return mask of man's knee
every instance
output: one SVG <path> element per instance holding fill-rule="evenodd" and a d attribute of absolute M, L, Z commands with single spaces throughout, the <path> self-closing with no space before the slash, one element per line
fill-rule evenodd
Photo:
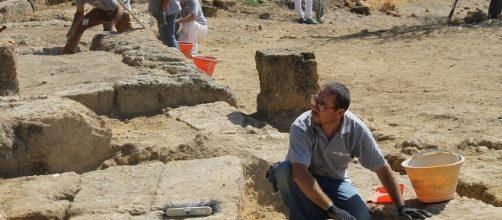
<path fill-rule="evenodd" d="M 288 161 L 282 161 L 276 168 L 275 173 L 275 177 L 278 188 L 279 187 L 283 186 L 283 187 L 288 184 L 288 182 L 292 181 L 291 172 L 291 163 Z"/>

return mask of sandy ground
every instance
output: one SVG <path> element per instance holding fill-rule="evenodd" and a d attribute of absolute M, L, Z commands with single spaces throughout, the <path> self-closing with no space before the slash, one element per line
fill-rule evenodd
<path fill-rule="evenodd" d="M 306 25 L 295 23 L 295 12 L 276 2 L 266 2 L 260 7 L 240 6 L 237 12 L 219 11 L 217 17 L 208 18 L 210 28 L 208 37 L 201 42 L 200 51 L 204 54 L 213 54 L 221 59 L 212 78 L 228 86 L 237 94 L 238 107 L 240 111 L 250 114 L 256 112 L 256 97 L 259 91 L 259 82 L 254 59 L 256 51 L 269 48 L 299 47 L 315 52 L 321 84 L 332 81 L 338 81 L 347 85 L 352 95 L 351 110 L 365 120 L 374 132 L 391 137 L 379 142 L 384 152 L 395 152 L 402 141 L 415 140 L 458 152 L 457 145 L 467 139 L 502 140 L 502 24 L 501 20 L 475 25 L 450 26 L 445 23 L 452 1 L 412 0 L 394 2 L 402 17 L 394 17 L 377 11 L 383 1 L 372 0 L 373 14 L 369 16 L 361 16 L 349 12 L 340 1 L 330 2 L 324 24 Z M 51 25 L 19 31 L 9 29 L 3 33 L 25 40 L 18 49 L 18 54 L 29 53 L 35 47 L 45 47 L 45 56 L 64 44 L 64 37 L 69 21 L 62 21 Z M 18 57 L 20 68 L 20 86 L 29 96 L 44 90 L 36 85 L 52 88 L 51 79 L 45 81 L 42 77 L 56 78 L 58 74 L 51 74 L 47 67 L 37 68 L 38 62 L 47 61 L 52 56 L 37 57 L 29 54 Z M 109 70 L 103 67 L 71 79 L 59 78 L 53 80 L 87 80 L 91 81 L 110 80 L 134 74 L 135 69 L 124 67 L 111 75 L 101 74 Z M 285 217 L 270 207 L 260 207 L 248 207 L 243 214 L 251 219 L 280 219 Z M 43 20 L 68 19 L 74 10 L 68 4 L 53 11 L 39 12 L 35 17 Z M 487 12 L 488 1 L 459 2 L 455 17 L 462 18 L 468 10 L 479 8 Z M 164 122 L 152 122 L 155 118 L 144 119 L 138 118 L 131 125 L 138 134 L 152 132 L 145 124 L 155 123 L 160 127 L 168 127 Z M 78 54 L 69 60 L 73 67 L 59 67 L 64 71 L 73 71 L 75 66 L 83 67 L 89 65 L 79 62 Z M 130 128 L 117 121 L 113 121 L 114 133 L 120 135 Z M 99 28 L 87 31 L 83 38 L 83 47 L 88 46 L 93 35 Z M 495 168 L 486 175 L 473 169 L 467 171 L 477 178 L 499 172 L 500 168 Z M 97 54 L 114 63 L 120 62 L 119 58 L 112 55 Z M 174 142 L 183 141 L 179 134 L 166 135 Z M 271 13 L 271 19 L 265 20 L 257 18 L 264 12 Z M 250 200 L 256 199 L 256 192 L 249 188 L 247 193 Z M 484 159 L 472 161 L 472 167 L 480 167 Z M 43 77 L 30 74 L 39 69 Z M 493 161 L 500 163 L 502 157 L 494 156 Z M 478 155 L 479 152 L 464 151 L 465 154 Z M 284 154 L 278 153 L 271 158 L 282 158 Z M 150 142 L 163 142 L 162 138 Z M 50 65 L 58 65 L 56 59 Z M 26 53 L 26 47 L 32 48 Z"/>

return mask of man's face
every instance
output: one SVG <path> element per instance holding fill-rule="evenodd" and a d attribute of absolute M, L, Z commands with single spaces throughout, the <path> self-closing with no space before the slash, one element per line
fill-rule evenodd
<path fill-rule="evenodd" d="M 315 123 L 320 125 L 332 123 L 339 123 L 343 114 L 345 110 L 343 109 L 335 109 L 335 103 L 334 105 L 335 96 L 329 93 L 329 91 L 325 89 L 321 89 L 317 95 L 313 97 L 313 101 L 311 106 L 312 114 L 312 121 Z"/>

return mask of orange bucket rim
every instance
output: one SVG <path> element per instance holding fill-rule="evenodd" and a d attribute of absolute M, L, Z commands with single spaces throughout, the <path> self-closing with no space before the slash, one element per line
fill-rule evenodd
<path fill-rule="evenodd" d="M 215 61 L 220 62 L 221 61 L 218 57 L 211 55 L 200 55 L 192 54 L 192 58 L 194 58 L 206 60 Z"/>

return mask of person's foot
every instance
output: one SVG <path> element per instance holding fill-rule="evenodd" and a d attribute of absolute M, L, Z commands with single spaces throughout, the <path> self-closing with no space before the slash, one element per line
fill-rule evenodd
<path fill-rule="evenodd" d="M 298 21 L 300 24 L 306 24 L 307 23 L 307 19 L 305 18 L 299 18 Z"/>
<path fill-rule="evenodd" d="M 319 23 L 311 18 L 307 18 L 305 23 L 308 24 L 317 24 Z"/>

